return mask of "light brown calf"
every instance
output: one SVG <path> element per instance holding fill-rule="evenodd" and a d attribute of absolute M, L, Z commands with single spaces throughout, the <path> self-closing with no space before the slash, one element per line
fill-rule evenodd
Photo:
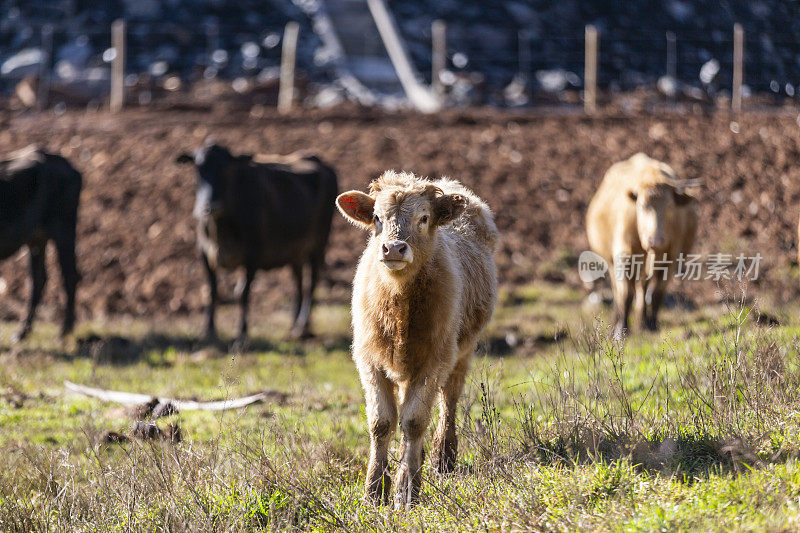
<path fill-rule="evenodd" d="M 484 202 L 458 182 L 445 179 L 429 181 L 410 174 L 388 171 L 371 183 L 369 195 L 354 190 L 342 194 L 336 200 L 344 217 L 372 233 L 354 277 L 352 301 L 353 327 L 353 355 L 364 389 L 371 444 L 366 484 L 366 497 L 388 504 L 392 482 L 388 472 L 388 448 L 399 418 L 402 431 L 401 459 L 396 476 L 395 507 L 407 506 L 417 500 L 421 483 L 423 440 L 437 392 L 441 401 L 441 414 L 434 441 L 433 463 L 440 472 L 449 472 L 455 467 L 457 444 L 455 429 L 456 408 L 478 337 L 493 312 L 498 288 L 493 254 L 498 236 L 491 211 Z"/>
<path fill-rule="evenodd" d="M 614 337 L 620 339 L 627 333 L 628 319 L 634 295 L 636 293 L 643 328 L 656 330 L 658 313 L 669 278 L 674 274 L 680 254 L 689 252 L 694 241 L 697 225 L 694 198 L 684 193 L 685 183 L 679 182 L 669 166 L 642 153 L 638 153 L 627 160 L 611 165 L 588 208 L 586 223 L 588 239 L 591 249 L 608 261 L 614 296 L 615 316 Z M 632 257 L 647 257 L 645 264 L 638 267 Z M 659 262 L 658 273 L 654 269 L 654 259 Z"/>

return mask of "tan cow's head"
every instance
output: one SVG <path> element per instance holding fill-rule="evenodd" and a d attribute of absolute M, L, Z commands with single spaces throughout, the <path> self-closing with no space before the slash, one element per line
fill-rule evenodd
<path fill-rule="evenodd" d="M 636 204 L 636 217 L 638 234 L 642 248 L 646 251 L 651 251 L 657 254 L 664 252 L 669 245 L 671 228 L 676 217 L 681 215 L 677 212 L 677 207 L 686 205 L 693 201 L 693 197 L 685 193 L 681 189 L 670 183 L 645 183 L 628 192 L 629 199 Z"/>
<path fill-rule="evenodd" d="M 359 191 L 349 191 L 337 196 L 337 205 L 342 214 L 356 225 L 372 232 L 372 240 L 367 253 L 377 253 L 377 258 L 393 276 L 412 276 L 428 260 L 434 248 L 437 228 L 454 220 L 464 211 L 467 201 L 464 196 L 457 194 L 443 194 L 441 190 L 431 183 L 407 173 L 396 174 L 390 170 L 371 183 L 369 195 Z"/>

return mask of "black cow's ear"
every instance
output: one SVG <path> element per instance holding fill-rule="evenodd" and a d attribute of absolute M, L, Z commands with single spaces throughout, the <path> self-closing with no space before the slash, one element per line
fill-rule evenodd
<path fill-rule="evenodd" d="M 443 225 L 452 221 L 461 215 L 466 208 L 468 202 L 465 196 L 458 194 L 445 194 L 434 199 L 434 223 L 437 225 Z"/>
<path fill-rule="evenodd" d="M 189 154 L 187 153 L 183 153 L 176 157 L 175 162 L 179 164 L 183 164 L 192 163 L 194 162 L 194 158 Z"/>
<path fill-rule="evenodd" d="M 696 199 L 692 196 L 684 193 L 677 192 L 679 191 L 674 191 L 675 204 L 682 206 L 689 204 Z"/>
<path fill-rule="evenodd" d="M 356 225 L 365 229 L 369 228 L 373 222 L 373 212 L 375 201 L 372 197 L 360 191 L 349 191 L 339 195 L 336 200 L 336 204 L 343 216 Z"/>
<path fill-rule="evenodd" d="M 636 192 L 632 190 L 631 189 L 628 193 L 628 195 L 629 199 L 635 202 L 637 201 L 638 196 Z"/>

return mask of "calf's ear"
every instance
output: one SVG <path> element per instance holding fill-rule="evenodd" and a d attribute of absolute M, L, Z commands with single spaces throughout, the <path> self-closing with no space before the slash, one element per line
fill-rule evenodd
<path fill-rule="evenodd" d="M 356 225 L 365 228 L 371 227 L 373 220 L 373 212 L 375 201 L 372 197 L 360 191 L 348 191 L 339 195 L 336 200 L 336 204 L 343 216 Z"/>
<path fill-rule="evenodd" d="M 463 213 L 467 205 L 467 199 L 463 195 L 457 194 L 445 194 L 434 199 L 434 223 L 438 225 L 443 225 L 448 223 L 455 219 Z"/>
<path fill-rule="evenodd" d="M 695 198 L 688 194 L 675 191 L 674 193 L 675 203 L 680 206 L 683 206 L 688 204 L 695 200 Z"/>
<path fill-rule="evenodd" d="M 175 162 L 179 164 L 183 164 L 192 163 L 194 162 L 194 158 L 189 154 L 187 153 L 183 153 L 176 157 Z"/>

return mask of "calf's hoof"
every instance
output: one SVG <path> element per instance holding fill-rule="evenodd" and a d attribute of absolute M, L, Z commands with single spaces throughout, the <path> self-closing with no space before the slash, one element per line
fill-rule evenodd
<path fill-rule="evenodd" d="M 450 474 L 455 470 L 456 462 L 456 452 L 455 447 L 446 443 L 442 443 L 435 447 L 431 459 L 434 467 L 439 474 Z"/>
<path fill-rule="evenodd" d="M 394 510 L 398 511 L 412 509 L 418 502 L 418 498 L 412 497 L 404 494 L 396 493 L 394 503 Z"/>
<path fill-rule="evenodd" d="M 413 481 L 406 468 L 402 467 L 397 474 L 394 501 L 394 509 L 397 510 L 409 509 L 417 503 L 418 499 L 418 489 L 413 488 Z"/>
<path fill-rule="evenodd" d="M 376 507 L 383 505 L 387 505 L 388 501 L 384 501 L 383 499 L 374 497 L 366 493 L 361 500 L 364 505 Z"/>
<path fill-rule="evenodd" d="M 391 479 L 388 475 L 383 477 L 383 481 L 375 486 L 367 486 L 365 491 L 364 502 L 374 505 L 388 505 L 391 501 Z"/>

